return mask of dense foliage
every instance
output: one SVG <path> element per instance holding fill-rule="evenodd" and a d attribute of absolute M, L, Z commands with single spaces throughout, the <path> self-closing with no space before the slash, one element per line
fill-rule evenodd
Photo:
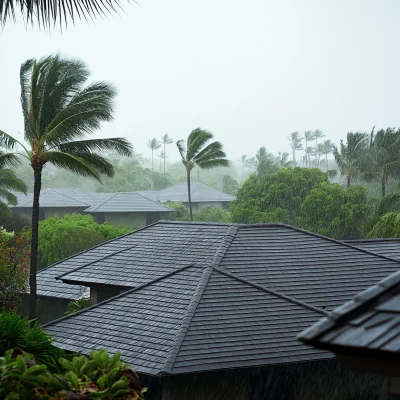
<path fill-rule="evenodd" d="M 293 169 L 288 168 L 279 170 L 276 174 L 260 176 L 252 175 L 237 192 L 236 199 L 231 205 L 230 209 L 233 222 L 244 223 L 282 222 L 294 225 L 298 225 L 301 208 L 303 202 L 313 188 L 318 187 L 320 183 L 328 181 L 327 175 L 319 170 L 296 167 Z"/>
<path fill-rule="evenodd" d="M 8 349 L 18 348 L 32 354 L 36 361 L 44 365 L 52 371 L 58 371 L 60 367 L 58 363 L 58 359 L 65 356 L 65 352 L 52 344 L 53 340 L 36 321 L 33 325 L 28 318 L 24 318 L 14 312 L 11 313 L 5 312 L 0 315 L 0 356 L 3 356 Z"/>
<path fill-rule="evenodd" d="M 43 400 L 56 399 L 61 400 L 72 399 L 76 400 L 93 399 L 114 400 L 112 399 L 140 400 L 144 391 L 141 386 L 138 375 L 127 365 L 122 362 L 118 352 L 111 358 L 106 350 L 92 351 L 89 358 L 81 355 L 75 357 L 71 360 L 62 357 L 57 360 L 61 368 L 57 374 L 53 373 L 35 357 L 18 349 L 9 349 L 0 360 L 0 398 L 8 399 L 35 400 Z"/>
<path fill-rule="evenodd" d="M 69 302 L 66 310 L 65 315 L 68 315 L 77 312 L 86 308 L 90 306 L 91 304 L 91 302 L 89 298 L 82 298 L 77 300 Z"/>
<path fill-rule="evenodd" d="M 14 233 L 10 233 L 0 228 L 0 312 L 14 310 L 17 306 L 22 293 L 26 291 L 29 272 L 30 248 L 30 237 L 29 232 Z"/>
<path fill-rule="evenodd" d="M 99 224 L 95 223 L 91 215 L 71 214 L 60 218 L 57 216 L 49 218 L 40 222 L 39 227 L 39 269 L 43 268 L 53 263 L 111 239 L 118 237 L 129 232 L 129 229 L 112 226 L 107 223 Z"/>
<path fill-rule="evenodd" d="M 227 223 L 231 222 L 230 215 L 230 213 L 226 210 L 221 207 L 213 206 L 209 206 L 203 208 L 194 215 L 194 221 L 205 222 L 218 222 Z"/>

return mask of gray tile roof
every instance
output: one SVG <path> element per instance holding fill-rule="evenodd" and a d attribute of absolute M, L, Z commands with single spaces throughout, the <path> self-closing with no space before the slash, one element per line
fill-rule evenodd
<path fill-rule="evenodd" d="M 344 242 L 363 249 L 395 259 L 400 261 L 400 239 L 387 239 L 385 238 L 383 239 L 354 240 L 344 241 Z"/>
<path fill-rule="evenodd" d="M 46 325 L 47 332 L 55 338 L 55 344 L 66 350 L 82 352 L 87 355 L 91 350 L 104 347 L 112 352 L 121 351 L 124 360 L 132 364 L 137 371 L 149 374 L 172 374 L 292 362 L 325 358 L 329 358 L 328 354 L 306 347 L 296 340 L 296 333 L 325 313 L 323 312 L 237 277 L 215 266 L 219 262 L 215 260 L 208 266 L 185 266 L 160 278 L 86 310 Z"/>
<path fill-rule="evenodd" d="M 237 231 L 221 263 L 221 267 L 259 284 L 276 290 L 318 307 L 325 307 L 330 310 L 336 307 L 356 294 L 399 268 L 399 264 L 394 260 L 330 239 L 281 224 L 266 224 L 264 225 L 237 225 Z M 213 256 L 226 231 L 235 225 L 163 221 L 143 230 L 131 234 L 125 237 L 123 247 L 116 242 L 110 242 L 104 249 L 107 253 L 104 259 L 102 246 L 93 251 L 89 251 L 66 261 L 67 265 L 74 265 L 77 269 L 61 277 L 64 281 L 77 284 L 88 283 L 98 283 L 110 285 L 119 285 L 124 281 L 126 285 L 134 287 L 147 281 L 149 277 L 159 276 L 175 267 L 191 263 L 202 265 Z M 94 261 L 85 264 L 80 261 L 93 253 L 96 257 Z"/>
<path fill-rule="evenodd" d="M 40 200 L 40 207 L 54 207 L 71 208 L 69 207 L 78 208 L 86 208 L 90 205 L 74 198 L 74 192 L 68 189 L 45 189 L 41 191 Z M 33 194 L 28 192 L 28 196 L 21 196 L 18 200 L 18 205 L 14 208 L 31 208 L 33 201 Z"/>
<path fill-rule="evenodd" d="M 299 339 L 305 343 L 341 354 L 374 357 L 398 357 L 400 350 L 400 271 L 393 274 L 372 286 L 332 312 L 326 317 L 300 334 Z"/>
<path fill-rule="evenodd" d="M 138 192 L 155 201 L 158 201 L 163 203 L 169 201 L 183 202 L 184 203 L 188 202 L 188 197 L 187 182 L 182 182 L 159 191 L 144 191 Z M 193 203 L 200 202 L 229 202 L 235 200 L 234 196 L 212 188 L 198 182 L 193 182 L 191 185 L 191 198 Z"/>
<path fill-rule="evenodd" d="M 172 212 L 173 210 L 138 193 L 130 192 L 119 192 L 113 194 L 102 202 L 96 205 L 94 205 L 86 209 L 85 212 L 95 213 L 100 212 L 167 212 Z"/>

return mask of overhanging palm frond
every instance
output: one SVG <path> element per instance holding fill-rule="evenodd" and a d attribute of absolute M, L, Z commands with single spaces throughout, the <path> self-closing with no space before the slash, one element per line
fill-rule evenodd
<path fill-rule="evenodd" d="M 11 192 L 7 190 L 0 188 L 0 198 L 2 198 L 6 200 L 8 204 L 9 205 L 13 205 L 13 206 L 17 205 L 17 197 Z"/>
<path fill-rule="evenodd" d="M 177 146 L 181 156 L 183 160 L 186 160 L 186 148 L 185 141 L 183 140 L 178 140 L 176 143 Z"/>
<path fill-rule="evenodd" d="M 40 26 L 49 27 L 53 24 L 58 24 L 67 26 L 67 22 L 69 18 L 75 23 L 75 20 L 84 18 L 86 20 L 89 18 L 93 19 L 99 15 L 105 15 L 112 12 L 116 12 L 117 8 L 121 8 L 120 0 L 99 0 L 95 1 L 87 0 L 33 0 L 29 1 L 23 0 L 0 0 L 0 23 L 3 24 L 10 18 L 15 20 L 15 12 L 18 8 L 26 20 L 32 23 L 37 22 Z"/>
<path fill-rule="evenodd" d="M 10 135 L 5 132 L 1 130 L 0 131 L 0 148 L 2 147 L 10 150 L 14 150 L 19 146 L 20 146 L 26 150 L 26 148 L 22 145 L 23 144 Z"/>
<path fill-rule="evenodd" d="M 63 143 L 58 146 L 60 151 L 64 152 L 77 153 L 89 153 L 105 151 L 115 151 L 119 154 L 125 156 L 131 156 L 133 153 L 133 148 L 130 142 L 123 138 L 108 138 L 104 139 L 91 139 L 87 140 L 75 141 L 67 143 Z"/>
<path fill-rule="evenodd" d="M 15 167 L 20 166 L 21 162 L 17 154 L 13 153 L 6 153 L 0 150 L 0 168 L 9 167 Z"/>
<path fill-rule="evenodd" d="M 27 190 L 25 183 L 16 176 L 15 172 L 9 169 L 0 169 L 0 188 L 6 190 L 10 190 L 23 193 L 26 194 Z"/>
<path fill-rule="evenodd" d="M 56 166 L 64 169 L 69 170 L 79 175 L 86 177 L 92 177 L 101 182 L 100 175 L 98 171 L 94 165 L 90 164 L 81 157 L 74 155 L 57 151 L 48 151 L 46 155 L 48 161 Z"/>
<path fill-rule="evenodd" d="M 6 215 L 10 215 L 11 213 L 11 212 L 6 203 L 1 200 L 0 201 L 0 214 Z"/>
<path fill-rule="evenodd" d="M 114 166 L 103 157 L 97 154 L 93 153 L 74 153 L 74 155 L 82 159 L 90 165 L 94 167 L 101 174 L 105 175 L 109 177 L 113 177 L 115 173 L 115 171 Z"/>
<path fill-rule="evenodd" d="M 205 169 L 209 169 L 217 167 L 228 167 L 229 165 L 229 161 L 225 159 L 221 158 L 222 159 L 215 159 L 202 162 L 201 165 L 199 163 L 200 168 Z"/>
<path fill-rule="evenodd" d="M 186 158 L 188 159 L 192 159 L 202 148 L 207 142 L 213 138 L 213 134 L 211 132 L 198 128 L 194 130 L 190 133 L 190 134 L 187 141 L 187 151 Z"/>
<path fill-rule="evenodd" d="M 197 164 L 203 160 L 209 159 L 210 157 L 214 156 L 218 158 L 223 158 L 227 155 L 223 152 L 222 148 L 222 144 L 220 142 L 216 141 L 211 143 L 203 149 L 193 156 L 193 161 Z"/>

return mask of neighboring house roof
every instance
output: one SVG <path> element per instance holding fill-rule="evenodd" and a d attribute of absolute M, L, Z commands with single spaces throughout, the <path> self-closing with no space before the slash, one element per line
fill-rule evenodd
<path fill-rule="evenodd" d="M 90 285 L 95 284 L 134 287 L 123 294 L 77 314 L 55 321 L 48 325 L 49 333 L 55 337 L 57 345 L 68 350 L 88 352 L 94 348 L 106 347 L 113 351 L 120 350 L 125 360 L 130 362 L 141 372 L 152 374 L 165 373 L 175 374 L 216 369 L 273 364 L 330 358 L 331 354 L 302 345 L 295 337 L 298 332 L 328 312 L 322 308 L 331 309 L 348 300 L 358 292 L 399 268 L 399 263 L 394 260 L 330 239 L 282 224 L 246 225 L 162 221 L 114 240 L 58 263 L 70 271 L 59 278 L 65 282 Z"/>
<path fill-rule="evenodd" d="M 396 238 L 390 239 L 392 238 L 383 238 L 381 239 L 354 240 L 343 241 L 344 242 L 363 249 L 379 254 L 396 259 L 396 260 L 400 261 L 400 239 Z"/>
<path fill-rule="evenodd" d="M 41 191 L 40 198 L 40 207 L 47 207 L 70 208 L 86 208 L 90 205 L 74 198 L 74 192 L 69 190 L 51 189 L 45 189 Z M 29 193 L 25 200 L 21 196 L 21 201 L 19 201 L 17 206 L 14 206 L 14 208 L 32 208 L 33 202 L 33 197 L 32 193 Z"/>
<path fill-rule="evenodd" d="M 398 360 L 400 348 L 400 271 L 393 274 L 359 294 L 355 298 L 336 309 L 326 317 L 300 334 L 299 339 L 305 343 L 341 354 L 361 356 L 368 356 L 374 358 L 395 356 Z"/>
<path fill-rule="evenodd" d="M 85 212 L 89 212 L 93 213 L 98 212 L 172 212 L 173 210 L 140 194 L 132 192 L 119 192 L 113 194 L 102 202 L 96 205 L 94 205 L 86 209 Z"/>
<path fill-rule="evenodd" d="M 236 229 L 230 245 L 221 263 L 221 267 L 252 281 L 321 308 L 333 309 L 356 294 L 399 268 L 399 263 L 394 260 L 324 237 L 282 224 L 242 225 L 162 221 L 123 237 L 123 242 L 114 241 L 61 262 L 75 269 L 59 278 L 66 282 L 76 284 L 94 284 L 138 286 L 177 267 L 191 263 L 203 266 L 215 253 L 228 229 Z"/>
<path fill-rule="evenodd" d="M 188 201 L 188 190 L 186 181 L 158 191 L 142 191 L 138 192 L 151 199 L 157 201 L 164 203 L 168 201 L 187 203 Z M 230 202 L 236 199 L 231 195 L 207 186 L 199 182 L 193 182 L 191 185 L 191 199 L 193 203 L 200 202 Z"/>

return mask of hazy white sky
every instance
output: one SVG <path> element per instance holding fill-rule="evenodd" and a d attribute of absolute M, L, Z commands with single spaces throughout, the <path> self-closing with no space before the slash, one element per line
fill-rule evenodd
<path fill-rule="evenodd" d="M 107 80 L 116 85 L 119 92 L 114 123 L 104 125 L 98 136 L 124 136 L 130 139 L 139 153 L 149 157 L 146 141 L 167 133 L 176 140 L 186 137 L 191 130 L 199 126 L 212 131 L 223 144 L 229 159 L 238 159 L 243 153 L 252 156 L 261 145 L 273 153 L 290 150 L 287 137 L 293 131 L 321 129 L 336 143 L 350 130 L 370 131 L 372 127 L 399 126 L 399 102 L 397 97 L 400 87 L 398 44 L 400 33 L 400 2 L 396 0 L 232 0 L 138 0 L 138 4 L 126 4 L 123 13 L 88 23 L 79 22 L 62 33 L 57 29 L 51 32 L 43 32 L 10 22 L 0 33 L 0 128 L 12 134 L 23 133 L 23 125 L 19 101 L 19 66 L 24 60 L 57 52 L 83 59 L 92 71 L 94 80 Z M 169 153 L 175 152 L 174 145 L 169 147 Z"/>

